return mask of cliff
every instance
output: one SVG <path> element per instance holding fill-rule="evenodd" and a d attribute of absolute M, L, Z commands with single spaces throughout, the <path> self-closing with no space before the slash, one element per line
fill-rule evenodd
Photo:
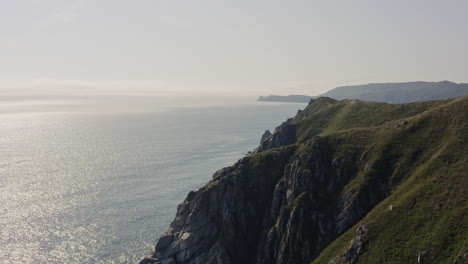
<path fill-rule="evenodd" d="M 198 191 L 191 192 L 177 210 L 177 214 L 169 229 L 158 241 L 150 256 L 140 263 L 204 264 L 255 263 L 259 264 L 326 263 L 467 263 L 468 220 L 466 214 L 467 205 L 468 119 L 468 96 L 454 99 L 406 104 L 390 104 L 349 100 L 338 101 L 328 98 L 320 98 L 313 101 L 293 118 L 280 125 L 272 134 L 265 137 L 256 152 L 243 158 L 233 165 L 215 173 L 212 180 Z"/>

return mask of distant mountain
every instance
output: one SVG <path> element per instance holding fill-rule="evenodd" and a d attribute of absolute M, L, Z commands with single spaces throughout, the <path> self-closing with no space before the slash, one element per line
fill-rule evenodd
<path fill-rule="evenodd" d="M 448 99 L 468 94 L 468 84 L 464 83 L 459 84 L 447 81 L 435 82 L 425 82 L 420 81 L 416 82 L 396 83 L 374 83 L 362 85 L 348 86 L 342 86 L 331 90 L 318 97 L 328 97 L 339 100 L 346 99 L 356 99 L 364 101 L 370 101 L 392 103 L 405 103 L 422 101 Z M 260 97 L 257 101 L 280 102 L 306 102 L 316 97 L 306 96 L 268 96 L 266 97 Z"/>
<path fill-rule="evenodd" d="M 317 97 L 302 95 L 292 95 L 284 96 L 274 95 L 270 95 L 268 96 L 260 96 L 257 101 L 274 102 L 287 102 L 302 103 L 306 103 L 310 102 L 310 100 L 315 98 Z"/>
<path fill-rule="evenodd" d="M 366 101 L 371 101 L 393 103 L 405 103 L 432 100 L 438 100 L 456 97 L 468 94 L 468 84 L 459 84 L 447 81 L 435 82 L 421 82 L 393 83 L 375 83 L 362 85 L 338 87 L 321 95 L 324 97 L 330 97 L 338 100 L 347 99 L 356 99 Z"/>

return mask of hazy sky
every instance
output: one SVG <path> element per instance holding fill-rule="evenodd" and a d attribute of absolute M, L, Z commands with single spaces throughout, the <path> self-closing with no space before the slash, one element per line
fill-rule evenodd
<path fill-rule="evenodd" d="M 0 93 L 31 93 L 45 90 L 54 92 L 68 91 L 80 93 L 89 92 L 175 94 L 187 93 L 240 94 L 258 95 L 295 93 L 314 95 L 324 92 L 336 86 L 374 82 L 393 82 L 418 80 L 468 82 L 468 1 L 434 0 L 357 0 L 327 1 L 261 0 L 197 0 L 0 0 Z"/>

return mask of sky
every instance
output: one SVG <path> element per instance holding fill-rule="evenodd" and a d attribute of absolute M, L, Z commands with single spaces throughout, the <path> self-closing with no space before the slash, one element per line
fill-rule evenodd
<path fill-rule="evenodd" d="M 290 0 L 186 0 L 0 0 L 0 94 L 40 94 L 83 93 L 163 95 L 238 95 L 297 94 L 318 95 L 337 86 L 381 82 L 426 81 L 441 81 L 468 82 L 468 1 L 464 0 L 341 0 L 308 1 Z"/>

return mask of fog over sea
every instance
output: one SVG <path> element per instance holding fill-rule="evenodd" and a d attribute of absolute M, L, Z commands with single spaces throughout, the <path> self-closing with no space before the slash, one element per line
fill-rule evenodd
<path fill-rule="evenodd" d="M 0 263 L 135 263 L 147 254 L 159 235 L 167 229 L 175 214 L 176 208 L 190 190 L 197 189 L 207 182 L 216 170 L 232 164 L 258 145 L 262 133 L 267 129 L 273 129 L 287 118 L 295 115 L 298 109 L 303 109 L 306 104 L 257 103 L 253 97 L 157 97 L 28 97 L 0 96 Z"/>

